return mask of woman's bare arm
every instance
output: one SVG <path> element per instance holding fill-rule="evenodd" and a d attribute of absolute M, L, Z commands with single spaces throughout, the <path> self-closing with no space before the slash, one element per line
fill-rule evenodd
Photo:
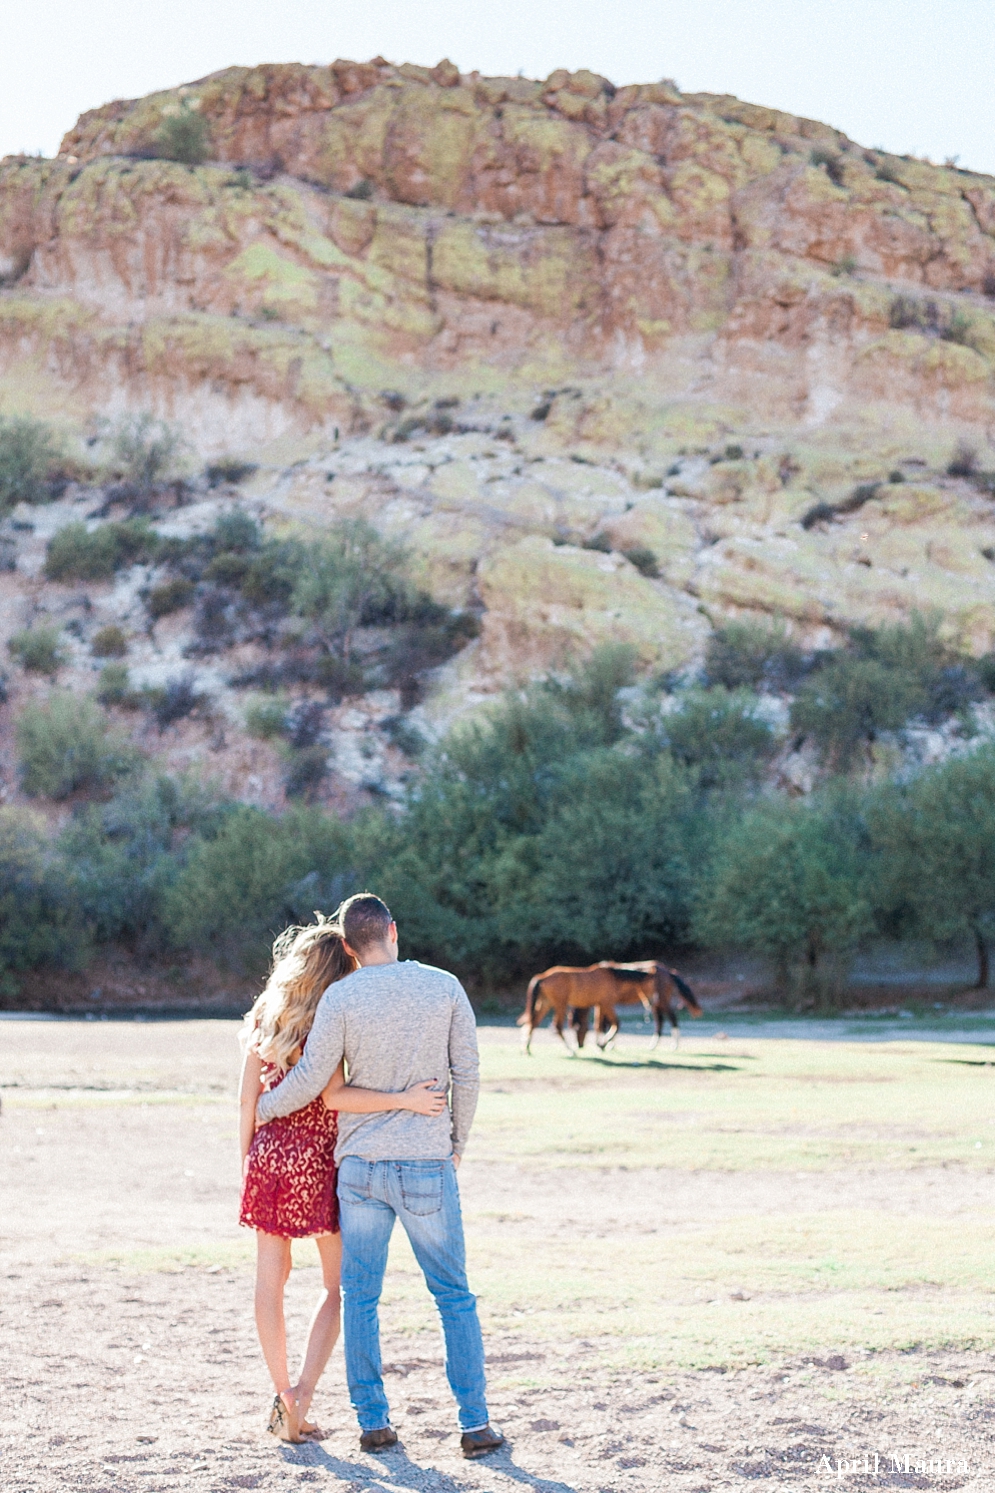
<path fill-rule="evenodd" d="M 239 1097 L 239 1134 L 241 1159 L 243 1163 L 251 1145 L 256 1126 L 255 1106 L 262 1089 L 261 1074 L 262 1064 L 258 1053 L 250 1051 L 245 1054 L 242 1068 Z"/>
<path fill-rule="evenodd" d="M 422 1082 L 401 1093 L 389 1093 L 353 1087 L 345 1082 L 344 1063 L 341 1062 L 321 1095 L 327 1109 L 351 1113 L 369 1113 L 381 1111 L 408 1110 L 428 1116 L 439 1115 L 446 1106 L 446 1096 L 434 1088 L 435 1080 Z"/>

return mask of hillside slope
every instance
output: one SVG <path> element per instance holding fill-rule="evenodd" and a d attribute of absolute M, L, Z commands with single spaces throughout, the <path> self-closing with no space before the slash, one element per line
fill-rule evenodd
<path fill-rule="evenodd" d="M 995 627 L 995 511 L 989 467 L 995 399 L 995 179 L 859 147 L 831 127 L 715 95 L 682 95 L 668 82 L 618 89 L 594 74 L 557 72 L 542 83 L 375 61 L 230 70 L 175 90 L 84 114 L 53 160 L 9 158 L 0 165 L 0 411 L 51 419 L 72 443 L 93 436 L 95 418 L 149 409 L 184 431 L 189 473 L 219 454 L 256 462 L 256 474 L 238 490 L 193 485 L 173 523 L 197 533 L 232 505 L 246 507 L 274 533 L 321 531 L 338 519 L 364 517 L 410 548 L 417 580 L 443 604 L 480 615 L 480 636 L 442 669 L 424 712 L 439 722 L 522 674 L 544 670 L 606 638 L 634 643 L 646 669 L 693 665 L 715 620 L 740 613 L 779 613 L 808 644 L 827 643 L 847 626 L 941 608 L 947 631 L 978 654 L 990 648 Z M 95 526 L 126 514 L 108 505 L 96 473 L 49 508 L 19 508 L 5 524 L 14 570 L 4 576 L 0 639 L 46 617 L 71 628 L 74 688 L 91 683 L 90 635 L 111 618 L 132 629 L 130 659 L 137 683 L 160 684 L 190 656 L 192 612 L 150 626 L 138 595 L 162 577 L 149 562 L 81 590 L 44 579 L 42 541 L 73 517 Z M 203 164 L 163 159 L 164 127 L 202 119 Z M 222 654 L 197 670 L 222 697 L 234 664 Z M 273 779 L 240 759 L 233 777 Z M 386 694 L 375 708 L 387 720 L 401 707 Z M 362 711 L 341 729 L 369 734 Z"/>

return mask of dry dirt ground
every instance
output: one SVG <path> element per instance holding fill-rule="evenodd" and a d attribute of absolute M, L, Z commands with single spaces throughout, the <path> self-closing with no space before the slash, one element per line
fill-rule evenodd
<path fill-rule="evenodd" d="M 954 1235 L 987 1225 L 992 1167 L 939 1159 L 914 1173 L 868 1164 L 823 1166 L 643 1165 L 636 1151 L 624 1167 L 587 1153 L 585 1166 L 545 1165 L 529 1106 L 559 1148 L 553 1113 L 574 1074 L 594 1076 L 580 1098 L 589 1118 L 600 1108 L 622 1138 L 669 1095 L 679 1125 L 701 1085 L 752 1081 L 760 1043 L 742 1043 L 720 1063 L 716 1043 L 689 1042 L 684 1066 L 584 1069 L 544 1046 L 535 1069 L 522 1069 L 511 1030 L 481 1030 L 486 1074 L 479 1143 L 460 1171 L 471 1261 L 488 1343 L 492 1415 L 508 1436 L 508 1449 L 482 1463 L 462 1462 L 432 1317 L 405 1246 L 399 1243 L 383 1315 L 386 1376 L 401 1448 L 378 1458 L 360 1454 L 338 1349 L 315 1403 L 329 1437 L 319 1445 L 280 1447 L 262 1432 L 269 1395 L 251 1314 L 251 1239 L 235 1227 L 234 1022 L 0 1021 L 0 1326 L 2 1342 L 1 1493 L 77 1489 L 90 1493 L 317 1488 L 346 1493 L 518 1493 L 704 1493 L 726 1488 L 995 1488 L 995 1372 L 990 1299 L 964 1279 L 921 1281 L 901 1308 L 935 1324 L 947 1289 L 962 1315 L 968 1288 L 981 1324 L 973 1347 L 944 1346 L 933 1328 L 897 1347 L 854 1348 L 862 1329 L 821 1325 L 754 1353 L 715 1323 L 751 1318 L 758 1341 L 791 1295 L 790 1284 L 709 1298 L 713 1283 L 689 1293 L 693 1230 L 776 1229 L 792 1219 L 853 1220 L 875 1200 L 915 1259 L 915 1235 L 925 1215 Z M 298 1343 L 317 1287 L 314 1269 L 295 1270 L 288 1298 L 292 1339 Z M 636 1083 L 621 1122 L 612 1107 Z M 698 1325 L 713 1348 L 688 1348 Z M 967 1065 L 950 1082 L 980 1081 Z"/>

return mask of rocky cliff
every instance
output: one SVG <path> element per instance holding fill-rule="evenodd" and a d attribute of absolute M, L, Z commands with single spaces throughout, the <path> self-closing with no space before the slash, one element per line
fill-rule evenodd
<path fill-rule="evenodd" d="M 95 416 L 149 409 L 183 428 L 190 464 L 224 453 L 259 463 L 245 499 L 272 524 L 310 527 L 359 513 L 413 546 L 422 579 L 439 599 L 482 611 L 483 634 L 440 679 L 441 698 L 465 700 L 607 637 L 634 641 L 647 666 L 675 668 L 697 657 L 712 620 L 737 613 L 778 612 L 811 641 L 851 623 L 942 607 L 948 628 L 980 653 L 995 629 L 995 509 L 986 469 L 995 404 L 995 179 L 860 147 L 829 126 L 720 96 L 682 94 L 669 82 L 617 89 L 593 73 L 556 71 L 545 82 L 464 74 L 447 61 L 431 69 L 374 62 L 231 69 L 172 92 L 108 105 L 82 116 L 53 160 L 8 158 L 0 167 L 0 411 L 40 414 L 81 436 Z M 10 625 L 66 599 L 26 572 L 11 587 Z M 162 159 L 165 123 L 200 119 L 203 164 Z"/>

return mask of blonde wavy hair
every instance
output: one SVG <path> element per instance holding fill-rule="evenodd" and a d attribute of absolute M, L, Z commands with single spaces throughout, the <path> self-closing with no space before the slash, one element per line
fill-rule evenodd
<path fill-rule="evenodd" d="M 316 922 L 306 926 L 292 926 L 279 935 L 272 948 L 273 965 L 264 988 L 245 1017 L 240 1038 L 245 1050 L 256 1052 L 263 1061 L 287 1071 L 298 1059 L 305 1039 L 310 1031 L 321 996 L 328 986 L 355 970 L 358 961 L 344 948 L 342 928 L 339 923 L 316 912 Z"/>

